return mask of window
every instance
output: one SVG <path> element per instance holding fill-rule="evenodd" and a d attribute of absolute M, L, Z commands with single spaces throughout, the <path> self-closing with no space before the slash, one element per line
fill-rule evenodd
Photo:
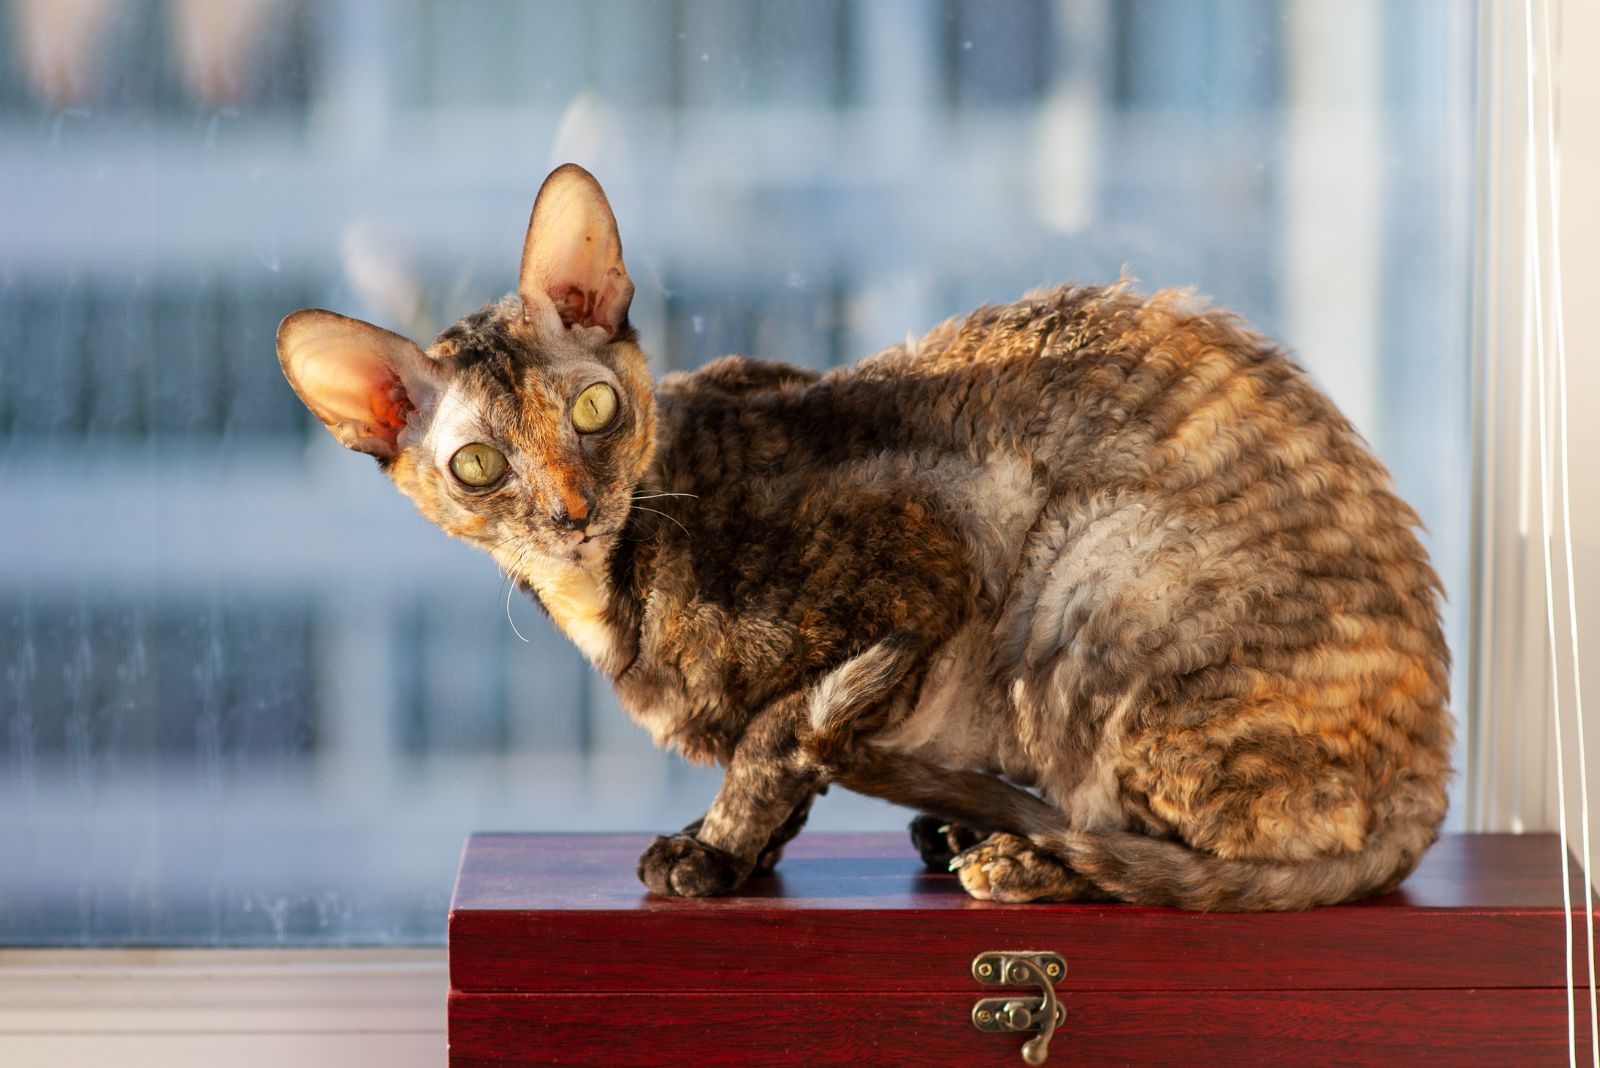
<path fill-rule="evenodd" d="M 639 291 L 633 311 L 662 372 L 735 350 L 819 367 L 849 361 L 968 309 L 1066 279 L 1194 286 L 1289 343 L 1367 435 L 1429 525 L 1428 543 L 1447 585 L 1458 665 L 1467 654 L 1475 11 L 1462 4 L 1203 2 L 777 2 L 297 4 L 11 0 L 0 29 L 0 620 L 0 945 L 384 945 L 439 943 L 459 840 L 470 829 L 677 828 L 703 810 L 717 777 L 654 750 L 572 648 L 502 583 L 489 561 L 431 529 L 371 468 L 312 425 L 277 373 L 272 334 L 279 317 L 308 303 L 360 315 L 424 340 L 455 317 L 511 288 L 532 193 L 553 162 L 581 160 L 608 184 Z M 814 826 L 900 827 L 907 814 L 835 791 L 819 807 Z"/>

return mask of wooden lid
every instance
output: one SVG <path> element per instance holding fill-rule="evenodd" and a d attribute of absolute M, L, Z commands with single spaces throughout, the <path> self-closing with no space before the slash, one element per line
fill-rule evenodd
<path fill-rule="evenodd" d="M 1067 988 L 1106 990 L 1231 990 L 1549 987 L 1565 985 L 1560 849 L 1554 835 L 1444 836 L 1398 893 L 1383 898 L 1296 914 L 1208 914 L 1116 904 L 997 904 L 969 899 L 952 875 L 926 872 L 903 835 L 816 833 L 795 840 L 775 875 L 754 879 L 734 896 L 706 899 L 660 899 L 646 893 L 635 877 L 636 862 L 653 835 L 473 835 L 465 846 L 449 922 L 451 980 L 454 991 L 515 993 L 923 991 L 972 991 L 971 961 L 980 951 L 1050 950 L 1067 958 Z M 1582 906 L 1574 915 L 1577 982 L 1586 984 Z M 1571 865 L 1574 903 L 1584 900 L 1577 862 Z"/>

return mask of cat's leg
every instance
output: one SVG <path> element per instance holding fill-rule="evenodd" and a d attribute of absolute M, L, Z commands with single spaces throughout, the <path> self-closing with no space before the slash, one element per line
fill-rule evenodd
<path fill-rule="evenodd" d="M 792 819 L 796 833 L 804 819 L 802 807 L 831 778 L 867 735 L 882 728 L 885 699 L 902 683 L 927 644 L 915 636 L 897 632 L 825 675 L 816 685 L 783 697 L 754 717 L 728 759 L 723 783 L 711 807 L 696 830 L 658 838 L 640 860 L 638 875 L 651 891 L 666 896 L 705 896 L 732 890 L 754 870 L 767 847 Z"/>
<path fill-rule="evenodd" d="M 816 769 L 801 755 L 795 732 L 794 700 L 779 703 L 754 719 L 728 760 L 724 780 L 707 814 L 683 832 L 658 838 L 639 860 L 638 876 L 652 892 L 665 896 L 707 896 L 732 890 L 752 872 L 770 843 L 792 823 L 796 832 L 820 783 Z"/>
<path fill-rule="evenodd" d="M 803 829 L 816 796 L 827 791 L 825 785 L 812 794 L 808 794 L 781 825 L 774 832 L 757 858 L 752 874 L 762 874 L 772 872 L 781 860 L 785 846 Z M 681 835 L 692 837 L 696 836 L 706 821 L 703 815 L 689 824 L 681 831 Z"/>
<path fill-rule="evenodd" d="M 859 793 L 921 810 L 925 815 L 912 825 L 913 841 L 920 846 L 919 835 L 947 824 L 969 832 L 975 829 L 1003 831 L 1020 834 L 1063 829 L 1067 823 L 1066 816 L 1043 799 L 996 776 L 968 770 L 947 768 L 904 753 L 868 745 L 860 747 L 849 764 L 837 771 L 834 778 L 843 785 Z M 965 840 L 963 848 L 973 843 Z"/>
<path fill-rule="evenodd" d="M 1060 857 L 1019 836 L 999 832 L 957 855 L 948 866 L 956 872 L 963 887 L 973 898 L 1002 902 L 1114 900 L 1111 896 L 1068 866 Z"/>
<path fill-rule="evenodd" d="M 797 836 L 804 826 L 816 796 L 827 791 L 825 785 L 813 793 L 808 795 L 794 810 L 772 835 L 757 859 L 753 874 L 762 874 L 773 871 L 780 861 L 787 843 Z"/>
<path fill-rule="evenodd" d="M 958 854 L 976 845 L 986 837 L 985 833 L 937 815 L 925 813 L 913 819 L 909 827 L 911 841 L 929 870 L 940 872 L 948 871 L 951 860 Z"/>

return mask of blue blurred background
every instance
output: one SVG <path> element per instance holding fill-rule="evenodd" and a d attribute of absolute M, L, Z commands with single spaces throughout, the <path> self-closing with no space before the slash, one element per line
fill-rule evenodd
<path fill-rule="evenodd" d="M 425 341 L 456 316 L 511 288 L 533 191 L 556 162 L 583 162 L 609 189 L 637 290 L 633 315 L 659 372 L 735 351 L 818 366 L 846 363 L 960 312 L 1065 279 L 1193 286 L 1288 342 L 1374 444 L 1429 525 L 1429 544 L 1449 588 L 1465 591 L 1470 453 L 1468 393 L 1475 6 L 1446 0 L 982 0 L 602 0 L 587 4 L 506 0 L 14 0 L 0 4 L 0 945 L 439 943 L 460 839 L 469 829 L 675 829 L 702 811 L 718 777 L 654 750 L 572 648 L 519 596 L 507 603 L 495 565 L 426 525 L 361 456 L 341 451 L 282 383 L 272 333 L 285 312 L 313 304 L 364 317 Z M 814 827 L 900 828 L 907 814 L 835 791 L 818 806 Z M 1449 609 L 1459 672 L 1465 657 L 1464 593 Z"/>

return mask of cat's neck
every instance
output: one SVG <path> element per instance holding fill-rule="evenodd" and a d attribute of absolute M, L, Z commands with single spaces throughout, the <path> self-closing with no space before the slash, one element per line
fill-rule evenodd
<path fill-rule="evenodd" d="M 607 563 L 603 561 L 594 565 L 556 560 L 525 577 L 555 624 L 598 669 L 609 673 L 620 653 L 617 630 L 611 618 L 612 587 Z"/>
<path fill-rule="evenodd" d="M 612 676 L 632 657 L 635 642 L 628 639 L 618 621 L 616 583 L 613 577 L 615 546 L 580 559 L 527 558 L 510 545 L 492 553 L 505 572 L 533 592 L 558 629 L 564 633 L 596 668 Z"/>

